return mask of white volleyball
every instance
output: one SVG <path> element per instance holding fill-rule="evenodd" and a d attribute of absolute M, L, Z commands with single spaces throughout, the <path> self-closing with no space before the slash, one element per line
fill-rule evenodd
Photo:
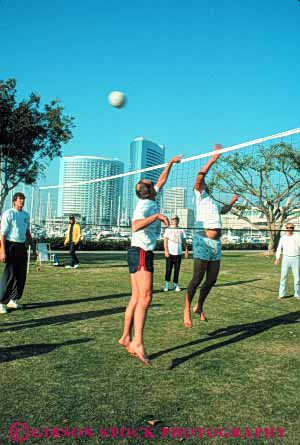
<path fill-rule="evenodd" d="M 113 91 L 109 94 L 108 99 L 109 103 L 114 107 L 117 108 L 121 108 L 125 105 L 126 101 L 126 97 L 125 94 L 119 91 Z"/>

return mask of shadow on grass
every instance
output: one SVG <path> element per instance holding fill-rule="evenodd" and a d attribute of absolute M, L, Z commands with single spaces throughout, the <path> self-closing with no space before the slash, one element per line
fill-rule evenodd
<path fill-rule="evenodd" d="M 25 305 L 25 310 L 30 309 L 42 308 L 53 307 L 64 305 L 70 305 L 75 304 L 86 303 L 111 299 L 122 298 L 131 296 L 131 293 L 124 293 L 122 294 L 115 294 L 85 298 L 77 299 L 70 299 L 53 301 L 45 302 L 30 303 Z"/>
<path fill-rule="evenodd" d="M 0 363 L 5 362 L 13 361 L 19 359 L 25 359 L 30 357 L 49 353 L 56 349 L 64 346 L 73 345 L 89 342 L 93 339 L 90 338 L 83 339 L 71 340 L 60 343 L 53 343 L 49 344 L 45 343 L 38 344 L 20 345 L 12 347 L 0 348 Z"/>
<path fill-rule="evenodd" d="M 261 280 L 259 277 L 258 279 L 244 280 L 232 282 L 226 282 L 221 284 L 217 284 L 213 287 L 222 287 L 238 285 L 242 284 L 251 283 L 256 281 L 260 281 Z"/>
<path fill-rule="evenodd" d="M 88 253 L 80 249 L 77 253 L 79 260 L 81 264 L 97 264 L 100 262 L 102 263 L 114 261 L 123 261 L 127 265 L 126 261 L 127 259 L 127 251 L 112 252 L 114 251 L 103 253 L 103 251 L 96 251 Z M 60 262 L 65 263 L 70 263 L 70 255 L 66 252 L 62 252 L 57 254 L 58 258 Z"/>
<path fill-rule="evenodd" d="M 43 302 L 31 303 L 25 304 L 24 310 L 33 309 L 52 307 L 60 306 L 64 305 L 68 305 L 93 302 L 113 299 L 129 297 L 131 296 L 131 293 L 123 293 L 121 294 L 113 294 L 109 295 L 99 296 L 77 299 L 69 299 L 53 301 Z M 153 294 L 158 293 L 159 293 L 162 291 L 156 290 L 151 293 Z"/>
<path fill-rule="evenodd" d="M 104 263 L 99 261 L 90 261 L 86 262 L 84 261 L 80 262 L 80 266 L 84 266 L 79 268 L 84 270 L 89 268 L 87 267 L 90 265 L 96 265 L 100 268 L 120 268 L 124 267 L 128 268 L 128 265 L 123 263 L 124 264 L 102 264 Z M 56 269 L 58 268 L 67 269 L 70 274 L 73 269 L 74 271 L 74 268 L 66 268 L 66 266 L 70 264 L 66 261 L 65 263 L 59 263 L 59 264 L 55 266 L 51 265 L 45 265 L 48 267 L 52 267 Z M 78 268 L 77 268 L 75 273 L 78 274 Z M 106 259 L 105 263 L 109 262 Z"/>
<path fill-rule="evenodd" d="M 243 257 L 244 255 L 240 253 L 234 254 L 230 254 L 225 252 L 227 251 L 223 249 L 222 254 L 223 252 L 223 258 L 232 258 Z"/>
<path fill-rule="evenodd" d="M 105 265 L 101 264 L 100 263 L 99 268 L 103 269 L 101 268 L 127 268 L 128 270 L 128 265 L 127 263 L 125 264 L 111 264 Z"/>
<path fill-rule="evenodd" d="M 171 370 L 191 359 L 206 353 L 219 349 L 246 339 L 262 333 L 277 326 L 291 324 L 299 322 L 300 311 L 296 311 L 273 318 L 251 323 L 239 325 L 234 325 L 219 329 L 208 334 L 208 337 L 199 339 L 155 353 L 149 356 L 150 360 L 170 352 L 210 341 L 236 334 L 239 334 L 233 338 L 227 339 L 216 344 L 211 345 L 187 355 L 173 359 L 170 367 L 168 368 Z"/>
<path fill-rule="evenodd" d="M 95 311 L 83 312 L 68 314 L 46 317 L 38 319 L 33 319 L 21 321 L 6 323 L 2 323 L 0 330 L 0 332 L 15 331 L 32 328 L 37 328 L 42 326 L 59 325 L 63 325 L 68 323 L 91 319 L 95 318 L 123 313 L 127 307 L 116 307 L 112 308 Z M 154 304 L 150 307 L 157 307 L 162 306 L 159 304 Z"/>

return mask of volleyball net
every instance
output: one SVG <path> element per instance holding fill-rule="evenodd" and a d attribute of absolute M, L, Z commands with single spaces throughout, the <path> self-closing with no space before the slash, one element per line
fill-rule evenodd
<path fill-rule="evenodd" d="M 221 206 L 229 202 L 233 194 L 237 194 L 239 199 L 232 211 L 222 216 L 223 234 L 223 242 L 261 242 L 268 240 L 270 230 L 283 230 L 286 221 L 292 221 L 298 231 L 300 226 L 300 128 L 286 131 L 223 148 L 217 161 L 208 173 L 206 180 L 209 190 L 216 202 Z M 75 215 L 76 219 L 82 224 L 84 240 L 98 240 L 105 237 L 120 238 L 129 238 L 132 215 L 136 204 L 135 184 L 143 178 L 156 182 L 167 163 L 162 163 L 137 170 L 125 172 L 121 170 L 115 174 L 109 174 L 91 179 L 85 179 L 84 175 L 88 165 L 82 167 L 82 171 L 77 169 L 73 175 L 67 172 L 62 183 L 33 189 L 27 203 L 27 210 L 31 212 L 32 232 L 36 238 L 54 238 L 64 235 L 68 221 L 68 215 Z M 195 218 L 195 208 L 193 187 L 197 173 L 207 162 L 214 152 L 210 151 L 185 158 L 178 164 L 174 164 L 167 182 L 157 198 L 162 213 L 170 218 L 176 214 L 180 220 L 180 227 L 186 229 L 188 237 L 192 238 Z"/>

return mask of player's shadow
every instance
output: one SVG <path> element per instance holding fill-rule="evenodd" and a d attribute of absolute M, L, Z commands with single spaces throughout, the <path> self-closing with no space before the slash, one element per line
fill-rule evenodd
<path fill-rule="evenodd" d="M 107 300 L 111 299 L 115 299 L 129 297 L 132 295 L 129 293 L 123 293 L 121 294 L 115 294 L 100 296 L 76 299 L 67 299 L 52 301 L 41 302 L 31 303 L 25 304 L 24 310 L 29 309 L 43 308 L 60 306 L 67 305 L 71 305 L 76 304 L 93 302 Z"/>
<path fill-rule="evenodd" d="M 238 285 L 260 281 L 262 279 L 258 278 L 257 279 L 243 280 L 231 282 L 219 283 L 218 283 L 213 287 L 222 287 Z"/>
<path fill-rule="evenodd" d="M 128 269 L 128 264 L 112 264 L 108 265 L 99 265 L 99 268 L 124 268 Z"/>
<path fill-rule="evenodd" d="M 237 254 L 239 253 L 234 254 L 230 254 L 225 251 L 224 252 L 224 258 L 236 258 L 244 256 L 243 254 Z"/>
<path fill-rule="evenodd" d="M 25 310 L 43 308 L 60 306 L 69 305 L 93 302 L 114 299 L 129 297 L 131 296 L 131 293 L 123 293 L 121 294 L 115 294 L 100 296 L 76 299 L 68 299 L 50 301 L 42 302 L 31 303 L 25 304 L 24 309 Z M 152 292 L 153 294 L 161 292 L 157 290 Z"/>
<path fill-rule="evenodd" d="M 165 350 L 153 354 L 148 358 L 153 359 L 170 352 L 203 343 L 213 340 L 220 339 L 237 334 L 235 337 L 227 339 L 216 344 L 207 346 L 200 350 L 191 353 L 184 356 L 173 359 L 169 369 L 173 369 L 189 360 L 201 355 L 241 341 L 262 333 L 277 326 L 300 322 L 300 311 L 297 311 L 276 317 L 256 322 L 239 325 L 234 325 L 216 330 L 208 334 L 208 337 L 199 339 Z"/>
<path fill-rule="evenodd" d="M 93 265 L 97 265 L 99 269 L 100 268 L 128 268 L 128 264 L 127 263 L 119 264 L 107 264 L 99 263 L 99 261 L 97 260 L 92 260 L 88 261 L 83 261 L 79 264 L 86 266 Z M 68 264 L 67 260 L 66 263 L 61 263 L 52 267 L 57 268 L 66 268 L 66 264 L 67 266 Z M 84 267 L 79 270 L 89 270 L 88 267 Z M 67 271 L 69 272 L 67 273 L 72 273 L 72 269 Z M 77 275 L 78 273 L 78 268 L 76 273 Z M 52 266 L 52 265 L 50 266 L 51 268 Z"/>
<path fill-rule="evenodd" d="M 122 261 L 120 268 L 121 267 L 128 267 L 127 262 L 127 251 L 125 252 L 120 251 L 120 253 L 103 255 L 97 253 L 95 254 L 85 254 L 84 251 L 81 251 L 81 255 L 79 257 L 81 264 L 86 264 L 84 265 L 93 264 L 97 264 L 101 266 L 104 265 L 107 267 L 112 267 L 112 266 L 111 262 Z M 64 257 L 63 260 L 65 261 L 69 261 L 69 257 Z"/>
<path fill-rule="evenodd" d="M 59 315 L 46 317 L 38 319 L 22 320 L 24 321 L 3 323 L 0 328 L 0 332 L 15 331 L 32 328 L 37 328 L 43 326 L 49 326 L 53 325 L 57 326 L 80 321 L 107 316 L 123 313 L 127 307 L 116 307 L 96 311 L 80 312 L 76 313 Z M 150 307 L 156 307 L 161 306 L 160 304 L 154 304 Z"/>
<path fill-rule="evenodd" d="M 84 343 L 88 342 L 92 340 L 91 338 L 86 338 L 84 339 L 71 340 L 60 343 L 51 343 L 31 344 L 0 348 L 0 363 L 12 361 L 20 359 L 25 359 L 30 357 L 49 353 L 58 348 L 70 345 L 75 345 Z"/>
<path fill-rule="evenodd" d="M 258 279 L 244 280 L 233 282 L 229 282 L 219 283 L 219 282 L 213 287 L 224 287 L 229 286 L 227 287 L 244 284 L 248 284 L 250 289 L 256 289 L 263 290 L 269 292 L 274 293 L 274 288 L 267 288 L 257 285 L 249 284 L 250 283 L 263 280 L 260 278 L 256 278 Z"/>

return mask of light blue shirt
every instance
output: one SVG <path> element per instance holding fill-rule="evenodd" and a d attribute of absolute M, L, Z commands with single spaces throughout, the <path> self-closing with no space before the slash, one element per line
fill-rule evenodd
<path fill-rule="evenodd" d="M 19 211 L 13 208 L 12 209 L 6 210 L 3 214 L 1 220 L 1 235 L 4 235 L 7 240 L 20 243 L 25 242 L 26 238 L 26 232 L 29 228 L 30 224 L 30 218 L 29 213 L 23 210 Z"/>

